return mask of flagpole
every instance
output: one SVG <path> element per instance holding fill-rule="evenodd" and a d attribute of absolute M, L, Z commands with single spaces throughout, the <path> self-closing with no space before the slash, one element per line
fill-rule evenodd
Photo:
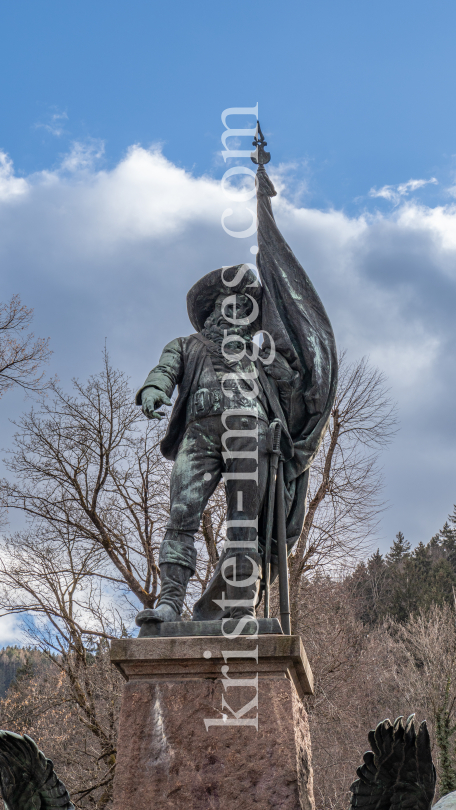
<path fill-rule="evenodd" d="M 277 535 L 278 557 L 280 617 L 283 634 L 291 635 L 290 620 L 290 613 L 287 546 L 286 537 L 286 522 L 283 462 L 280 458 L 280 423 L 276 419 L 271 425 L 273 434 L 269 470 L 269 486 L 265 544 L 264 571 L 265 588 L 264 601 L 264 616 L 269 618 L 270 584 L 270 567 L 273 523 L 275 514 L 275 522 Z M 255 151 L 251 153 L 251 161 L 258 166 L 257 173 L 265 171 L 264 166 L 271 160 L 271 153 L 264 151 L 267 144 L 261 129 L 258 119 L 253 144 Z"/>

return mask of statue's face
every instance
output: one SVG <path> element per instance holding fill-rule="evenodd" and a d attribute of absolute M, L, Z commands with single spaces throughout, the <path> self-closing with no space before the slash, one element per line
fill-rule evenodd
<path fill-rule="evenodd" d="M 252 311 L 252 301 L 244 294 L 229 295 L 222 293 L 217 297 L 214 308 L 213 315 L 216 324 L 223 328 L 231 329 L 242 326 L 246 327 L 245 319 L 249 317 Z"/>

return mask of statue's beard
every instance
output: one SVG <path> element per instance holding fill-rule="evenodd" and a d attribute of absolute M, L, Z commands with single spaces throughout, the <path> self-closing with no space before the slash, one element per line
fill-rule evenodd
<path fill-rule="evenodd" d="M 236 341 L 235 339 L 228 344 L 228 351 L 234 352 L 239 350 L 252 341 L 253 334 L 251 324 L 242 325 L 236 326 L 226 321 L 222 315 L 216 317 L 212 314 L 206 321 L 202 331 L 202 335 L 211 340 L 218 345 L 221 345 L 226 332 L 229 335 L 234 337 L 239 336 L 243 340 Z"/>

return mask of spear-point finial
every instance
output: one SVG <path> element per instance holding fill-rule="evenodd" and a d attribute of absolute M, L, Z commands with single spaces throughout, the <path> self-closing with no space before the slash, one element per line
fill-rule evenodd
<path fill-rule="evenodd" d="M 267 144 L 266 139 L 265 141 L 258 119 L 257 122 L 256 131 L 254 140 L 251 144 L 256 147 L 254 152 L 251 153 L 251 159 L 254 164 L 259 165 L 265 165 L 270 161 L 271 157 L 270 153 L 266 152 L 264 148 Z"/>

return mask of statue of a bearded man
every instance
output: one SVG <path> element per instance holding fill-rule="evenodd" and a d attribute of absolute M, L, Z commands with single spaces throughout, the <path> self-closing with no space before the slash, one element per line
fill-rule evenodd
<path fill-rule="evenodd" d="M 222 554 L 206 590 L 194 607 L 193 620 L 253 617 L 261 596 L 261 585 L 264 580 L 265 522 L 269 461 L 275 427 L 280 425 L 280 456 L 283 466 L 287 553 L 299 539 L 304 519 L 309 469 L 327 425 L 336 388 L 337 368 L 334 338 L 327 315 L 307 275 L 280 234 L 272 214 L 270 197 L 276 194 L 263 166 L 258 166 L 258 277 L 247 264 L 216 269 L 199 280 L 187 294 L 188 315 L 196 333 L 169 342 L 135 399 L 148 418 L 159 418 L 158 408 L 168 404 L 176 386 L 179 391 L 161 447 L 163 457 L 174 461 L 170 484 L 170 517 L 159 555 L 161 590 L 157 607 L 140 612 L 136 623 L 179 621 L 188 582 L 196 567 L 195 537 L 208 501 L 221 479 L 225 485 L 227 538 Z M 273 535 L 270 559 L 273 578 L 277 565 L 277 542 Z M 253 340 L 261 332 L 263 340 Z"/>

